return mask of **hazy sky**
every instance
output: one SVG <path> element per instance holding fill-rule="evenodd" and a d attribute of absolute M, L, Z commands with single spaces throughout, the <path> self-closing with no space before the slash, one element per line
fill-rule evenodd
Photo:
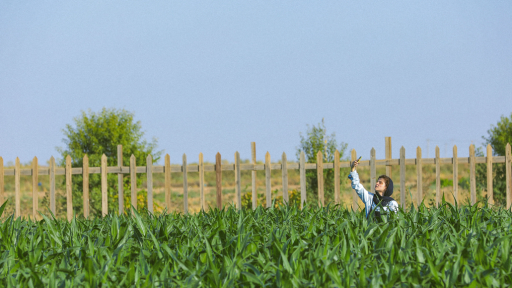
<path fill-rule="evenodd" d="M 368 160 L 370 148 L 376 147 L 378 158 L 384 158 L 384 136 L 392 136 L 394 158 L 398 158 L 400 146 L 405 146 L 407 158 L 414 158 L 417 145 L 424 149 L 423 155 L 433 157 L 435 144 L 441 148 L 441 156 L 450 157 L 453 144 L 459 145 L 459 155 L 467 155 L 472 140 L 478 147 L 491 125 L 496 124 L 501 115 L 509 116 L 512 110 L 512 1 L 7 1 L 0 1 L 0 154 L 6 163 L 18 157 L 24 164 L 37 155 L 41 164 L 57 153 L 54 147 L 62 145 L 62 129 L 84 110 L 99 111 L 102 107 L 126 109 L 135 113 L 149 139 L 158 137 L 159 148 L 170 154 L 172 163 L 180 162 L 183 153 L 187 153 L 189 162 L 197 161 L 198 152 L 203 152 L 206 160 L 213 161 L 216 151 L 231 161 L 236 150 L 245 158 L 250 158 L 250 141 L 256 141 L 258 158 L 262 160 L 267 150 L 275 161 L 285 152 L 294 160 L 300 132 L 305 132 L 307 124 L 318 124 L 324 116 L 327 129 Z M 431 139 L 428 153 L 426 139 Z"/>

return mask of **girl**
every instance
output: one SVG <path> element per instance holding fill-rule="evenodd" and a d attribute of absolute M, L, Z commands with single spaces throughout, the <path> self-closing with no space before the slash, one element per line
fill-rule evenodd
<path fill-rule="evenodd" d="M 398 211 L 398 203 L 394 199 L 390 197 L 393 192 L 393 184 L 392 179 L 385 175 L 380 175 L 374 188 L 376 193 L 371 193 L 366 190 L 360 183 L 358 174 L 356 168 L 360 162 L 356 161 L 351 163 L 351 172 L 348 177 L 352 181 L 351 185 L 365 205 L 366 217 L 374 210 L 374 215 L 380 218 L 381 208 L 385 211 Z"/>

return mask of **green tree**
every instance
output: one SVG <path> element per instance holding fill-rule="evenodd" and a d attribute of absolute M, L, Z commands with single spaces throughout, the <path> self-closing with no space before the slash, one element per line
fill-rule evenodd
<path fill-rule="evenodd" d="M 305 134 L 300 133 L 300 145 L 297 147 L 296 156 L 300 162 L 300 153 L 304 151 L 306 163 L 316 163 L 318 150 L 322 152 L 324 163 L 334 163 L 334 151 L 338 150 L 340 155 L 340 159 L 345 160 L 344 156 L 348 145 L 342 141 L 338 144 L 334 131 L 331 135 L 327 135 L 324 119 L 317 126 L 313 125 L 311 126 L 307 125 L 307 130 Z M 310 203 L 317 203 L 318 199 L 318 178 L 316 170 L 306 170 L 306 181 L 307 201 Z M 334 169 L 326 169 L 324 172 L 324 192 L 326 203 L 334 200 Z M 340 180 L 340 184 L 346 181 L 344 175 L 341 175 Z"/>
<path fill-rule="evenodd" d="M 74 118 L 73 124 L 68 124 L 63 130 L 65 147 L 56 147 L 61 156 L 59 165 L 64 167 L 66 155 L 70 155 L 72 162 L 72 167 L 82 167 L 84 154 L 89 157 L 89 167 L 100 167 L 102 154 L 107 155 L 107 166 L 117 166 L 117 145 L 123 145 L 123 166 L 129 166 L 130 156 L 135 155 L 137 166 L 146 165 L 146 158 L 150 153 L 153 158 L 153 163 L 158 162 L 163 151 L 156 151 L 157 141 L 154 137 L 150 143 L 145 140 L 140 121 L 134 121 L 134 113 L 121 109 L 111 109 L 103 108 L 100 112 L 83 111 L 79 117 Z M 101 181 L 100 174 L 90 174 L 90 209 L 91 215 L 101 216 Z M 83 214 L 83 179 L 81 175 L 73 175 L 73 208 L 76 215 Z M 117 174 L 108 174 L 108 204 L 109 212 L 118 212 Z M 128 198 L 130 187 L 129 177 L 124 177 L 125 203 Z M 140 188 L 143 176 L 139 174 L 137 178 L 137 184 Z"/>
<path fill-rule="evenodd" d="M 491 125 L 491 129 L 487 130 L 488 136 L 481 137 L 485 140 L 485 145 L 490 144 L 493 150 L 493 156 L 505 156 L 505 148 L 508 143 L 512 144 L 512 112 L 510 117 L 501 116 L 501 117 L 496 126 Z M 493 192 L 495 204 L 504 205 L 506 204 L 506 197 L 505 164 L 493 164 Z M 486 190 L 487 177 L 486 175 L 487 167 L 485 163 L 481 165 L 477 165 L 476 173 L 477 179 L 477 184 L 480 189 L 478 190 Z M 485 151 L 485 146 L 477 150 L 478 156 L 483 156 L 482 150 Z"/>

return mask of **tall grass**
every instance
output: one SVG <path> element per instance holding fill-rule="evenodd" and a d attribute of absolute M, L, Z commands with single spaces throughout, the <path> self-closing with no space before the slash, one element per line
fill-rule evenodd
<path fill-rule="evenodd" d="M 301 211 L 296 206 L 238 211 L 232 207 L 189 215 L 174 213 L 156 216 L 145 213 L 128 216 L 111 215 L 90 220 L 75 218 L 70 222 L 43 215 L 43 220 L 36 222 L 8 217 L 0 225 L 0 286 L 57 287 L 70 286 L 103 287 L 154 287 L 184 286 L 199 287 L 267 286 L 278 287 L 306 287 L 431 286 L 442 287 L 465 286 L 502 286 L 512 284 L 512 263 L 510 254 L 512 213 L 508 210 L 471 206 L 459 206 L 444 202 L 440 208 L 414 207 L 378 222 L 366 220 L 365 214 L 337 207 L 307 207 Z"/>

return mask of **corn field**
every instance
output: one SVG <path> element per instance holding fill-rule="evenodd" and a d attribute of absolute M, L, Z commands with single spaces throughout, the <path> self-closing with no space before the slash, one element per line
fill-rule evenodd
<path fill-rule="evenodd" d="M 108 215 L 104 218 L 86 219 L 75 217 L 69 222 L 41 214 L 43 219 L 36 222 L 4 215 L 0 227 L 1 256 L 0 261 L 0 287 L 183 287 L 392 287 L 433 286 L 437 287 L 474 286 L 500 287 L 512 284 L 512 259 L 510 255 L 512 232 L 512 215 L 510 210 L 472 205 L 457 206 L 443 201 L 439 208 L 412 207 L 378 221 L 367 220 L 363 212 L 355 212 L 336 206 L 299 208 L 295 206 L 282 206 L 278 208 L 236 209 L 232 207 L 189 215 L 178 213 L 155 215 L 133 212 L 133 216 Z M 2 214 L 6 203 L 0 209 Z"/>

